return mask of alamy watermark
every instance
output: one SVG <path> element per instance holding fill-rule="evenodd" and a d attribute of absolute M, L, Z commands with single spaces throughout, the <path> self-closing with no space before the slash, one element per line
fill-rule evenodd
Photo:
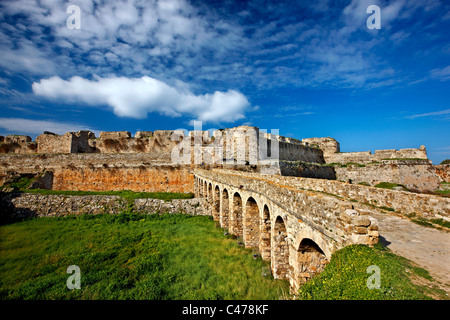
<path fill-rule="evenodd" d="M 81 289 L 81 272 L 80 268 L 76 265 L 72 265 L 68 267 L 66 273 L 71 274 L 72 274 L 67 280 L 66 284 L 68 289 L 72 290 L 75 289 Z"/>
<path fill-rule="evenodd" d="M 372 265 L 367 268 L 366 273 L 371 274 L 373 274 L 367 279 L 367 283 L 366 284 L 368 289 L 380 289 L 381 287 L 381 273 L 380 268 L 376 265 Z"/>
<path fill-rule="evenodd" d="M 67 18 L 66 23 L 66 25 L 68 29 L 77 29 L 77 30 L 81 29 L 81 11 L 79 6 L 75 5 L 71 5 L 67 7 L 66 13 L 71 15 Z"/>
<path fill-rule="evenodd" d="M 366 22 L 367 28 L 370 29 L 381 29 L 381 12 L 380 8 L 376 5 L 371 5 L 367 8 L 366 13 L 372 15 L 368 17 L 368 18 Z"/>
<path fill-rule="evenodd" d="M 230 129 L 203 131 L 201 121 L 194 121 L 194 131 L 189 132 L 184 129 L 177 129 L 172 132 L 171 140 L 178 143 L 171 149 L 171 159 L 173 164 L 219 165 L 226 164 L 261 165 L 272 165 L 276 164 L 279 158 L 279 129 L 271 129 L 270 134 L 264 129 L 259 129 L 255 127 L 243 126 Z"/>

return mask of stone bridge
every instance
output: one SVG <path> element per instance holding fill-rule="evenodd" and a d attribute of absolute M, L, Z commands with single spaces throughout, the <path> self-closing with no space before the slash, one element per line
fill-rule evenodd
<path fill-rule="evenodd" d="M 287 279 L 293 292 L 297 291 L 300 285 L 316 274 L 322 271 L 335 251 L 351 244 L 360 244 L 371 245 L 378 242 L 377 220 L 367 215 L 361 215 L 353 208 L 352 203 L 321 192 L 299 189 L 288 182 L 281 184 L 274 176 L 215 169 L 215 170 L 194 169 L 195 195 L 206 199 L 206 207 L 215 220 L 219 222 L 222 228 L 241 239 L 246 248 L 258 250 L 263 260 L 270 261 L 272 273 L 275 279 Z"/>

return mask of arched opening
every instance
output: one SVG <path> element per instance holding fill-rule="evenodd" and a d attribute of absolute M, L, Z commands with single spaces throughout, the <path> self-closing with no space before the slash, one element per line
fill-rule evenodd
<path fill-rule="evenodd" d="M 219 221 L 220 217 L 220 191 L 219 186 L 216 186 L 214 189 L 214 195 L 213 199 L 212 208 L 213 217 L 214 221 Z"/>
<path fill-rule="evenodd" d="M 213 184 L 209 183 L 208 188 L 207 198 L 208 202 L 212 203 L 213 199 L 212 201 L 213 196 L 212 189 L 212 185 Z"/>
<path fill-rule="evenodd" d="M 302 284 L 306 282 L 317 274 L 322 272 L 328 262 L 328 260 L 325 255 L 321 248 L 312 240 L 308 238 L 304 238 L 300 243 L 298 249 L 296 253 L 296 261 L 294 271 L 294 285 L 298 287 Z"/>
<path fill-rule="evenodd" d="M 243 231 L 244 241 L 245 247 L 250 248 L 255 248 L 259 249 L 259 235 L 260 231 L 259 224 L 259 209 L 254 197 L 249 197 L 246 203 L 244 219 L 243 224 Z"/>
<path fill-rule="evenodd" d="M 270 213 L 269 208 L 265 205 L 264 205 L 262 217 L 260 223 L 260 234 L 259 249 L 261 256 L 263 260 L 270 261 L 271 253 L 271 226 Z"/>
<path fill-rule="evenodd" d="M 224 189 L 222 192 L 221 210 L 220 215 L 220 221 L 222 228 L 226 228 L 225 229 L 229 228 L 229 195 L 227 189 Z"/>
<path fill-rule="evenodd" d="M 286 227 L 284 221 L 279 215 L 274 223 L 273 238 L 272 266 L 273 274 L 275 279 L 289 279 L 289 247 L 288 243 Z"/>
<path fill-rule="evenodd" d="M 203 181 L 202 188 L 202 195 L 205 199 L 207 196 L 207 185 L 206 181 Z"/>
<path fill-rule="evenodd" d="M 233 196 L 233 202 L 232 204 L 233 206 L 231 214 L 230 225 L 230 233 L 235 235 L 239 237 L 243 237 L 242 218 L 242 200 L 240 195 L 236 192 Z"/>

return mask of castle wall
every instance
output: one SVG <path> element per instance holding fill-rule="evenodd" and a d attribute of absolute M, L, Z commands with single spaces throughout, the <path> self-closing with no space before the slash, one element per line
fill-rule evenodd
<path fill-rule="evenodd" d="M 142 167 L 108 168 L 62 168 L 54 170 L 53 189 L 58 190 L 97 191 L 115 191 L 128 190 L 141 192 L 178 192 L 182 193 L 193 192 L 193 176 L 185 167 L 161 166 Z"/>
<path fill-rule="evenodd" d="M 90 191 L 125 190 L 155 192 L 193 192 L 193 176 L 188 165 L 170 165 L 170 154 L 151 155 L 147 154 L 57 154 L 35 155 L 0 155 L 0 184 L 4 183 L 11 173 L 31 173 L 36 174 L 46 171 L 51 171 L 53 175 L 52 189 L 57 190 L 67 190 Z"/>
<path fill-rule="evenodd" d="M 324 157 L 326 157 L 332 154 L 341 152 L 340 151 L 340 144 L 333 138 L 328 137 L 326 138 L 310 138 L 302 139 L 302 143 L 306 144 L 307 145 L 316 145 L 323 151 Z"/>
<path fill-rule="evenodd" d="M 352 152 L 330 153 L 324 156 L 327 163 L 335 163 L 346 164 L 351 162 L 364 164 L 374 162 L 380 162 L 386 159 L 428 159 L 425 147 L 422 147 L 418 149 L 411 148 L 395 150 L 397 149 L 377 150 L 372 154 L 371 151 L 361 152 Z"/>
<path fill-rule="evenodd" d="M 27 154 L 36 153 L 37 149 L 37 143 L 33 142 L 30 136 L 22 135 L 9 135 L 5 137 L 0 136 L 0 153 L 6 153 Z"/>
<path fill-rule="evenodd" d="M 126 210 L 128 206 L 126 201 L 121 196 L 95 195 L 78 196 L 31 194 L 33 193 L 13 194 L 15 193 L 6 194 L 2 193 L 0 196 L 0 202 L 4 215 L 0 218 L 4 219 L 8 217 L 15 219 L 19 218 L 60 216 L 90 214 L 117 214 Z M 175 199 L 171 201 L 166 201 L 158 199 L 134 199 L 134 208 L 142 213 L 148 214 L 161 213 L 168 213 L 172 214 L 181 213 L 193 215 L 205 215 L 206 213 L 203 208 L 204 199 Z"/>
<path fill-rule="evenodd" d="M 72 136 L 69 132 L 63 135 L 59 135 L 50 133 L 45 133 L 40 135 L 36 137 L 36 142 L 38 145 L 37 153 L 70 153 L 72 150 Z"/>
<path fill-rule="evenodd" d="M 403 163 L 402 161 L 390 160 L 379 164 L 372 164 L 362 167 L 349 165 L 346 167 L 335 166 L 336 179 L 345 182 L 350 181 L 354 184 L 365 182 L 372 186 L 382 182 L 389 182 L 403 185 L 411 191 L 424 192 L 431 192 L 440 188 L 440 179 L 432 165 L 428 163 L 421 163 L 417 161 L 410 161 L 410 164 Z"/>
<path fill-rule="evenodd" d="M 450 182 L 450 164 L 445 164 L 447 165 L 435 165 L 434 168 L 436 173 L 439 177 L 442 183 L 443 182 Z"/>

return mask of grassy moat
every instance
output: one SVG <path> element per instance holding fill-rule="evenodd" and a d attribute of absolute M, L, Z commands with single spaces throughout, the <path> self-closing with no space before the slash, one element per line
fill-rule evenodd
<path fill-rule="evenodd" d="M 267 272 L 269 263 L 253 258 L 252 251 L 239 246 L 236 239 L 224 235 L 223 229 L 217 227 L 211 217 L 179 215 L 145 215 L 124 213 L 117 215 L 88 215 L 53 218 L 37 218 L 0 226 L 0 299 L 169 299 L 256 299 L 267 300 L 288 298 L 288 282 L 261 275 Z M 298 297 L 302 299 L 428 299 L 432 296 L 442 298 L 443 293 L 425 286 L 419 286 L 412 283 L 411 278 L 433 281 L 425 270 L 414 267 L 406 260 L 377 245 L 373 248 L 358 245 L 348 247 L 335 253 L 324 272 L 303 286 Z M 81 289 L 68 290 L 66 283 L 70 275 L 65 272 L 70 265 L 79 265 L 81 273 Z M 381 289 L 368 289 L 366 283 L 370 275 L 366 271 L 369 265 L 378 265 L 381 271 Z"/>

